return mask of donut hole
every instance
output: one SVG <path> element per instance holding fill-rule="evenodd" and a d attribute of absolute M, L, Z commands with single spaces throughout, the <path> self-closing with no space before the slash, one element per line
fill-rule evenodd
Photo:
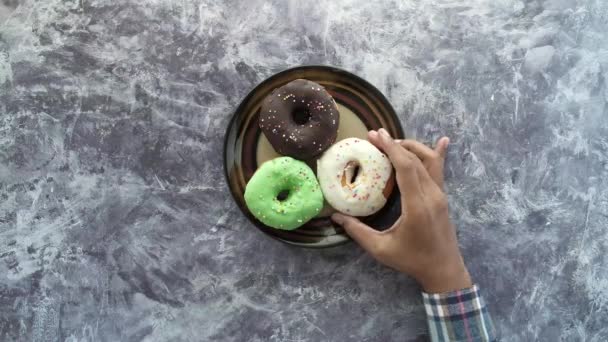
<path fill-rule="evenodd" d="M 351 187 L 352 186 L 356 183 L 357 179 L 361 172 L 361 165 L 356 161 L 351 161 L 346 164 L 346 165 L 343 171 L 341 182 L 342 186 L 347 186 Z"/>
<path fill-rule="evenodd" d="M 303 125 L 309 122 L 311 118 L 311 114 L 309 110 L 306 108 L 296 108 L 292 113 L 292 117 L 294 122 L 299 125 Z"/>
<path fill-rule="evenodd" d="M 289 190 L 283 190 L 277 195 L 276 199 L 279 201 L 283 201 L 287 199 L 289 195 Z"/>
<path fill-rule="evenodd" d="M 357 165 L 353 167 L 353 169 L 350 181 L 348 182 L 352 183 L 350 184 L 355 183 L 356 180 L 358 175 L 359 175 L 360 167 L 361 166 Z"/>

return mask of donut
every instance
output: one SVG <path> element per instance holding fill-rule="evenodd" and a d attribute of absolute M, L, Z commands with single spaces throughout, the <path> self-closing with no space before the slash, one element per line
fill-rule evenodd
<path fill-rule="evenodd" d="M 375 213 L 385 205 L 394 185 L 392 164 L 382 152 L 368 141 L 356 138 L 347 138 L 331 146 L 317 161 L 317 176 L 325 198 L 334 209 L 345 214 L 355 216 L 367 216 Z"/>
<path fill-rule="evenodd" d="M 303 162 L 289 157 L 278 157 L 262 164 L 247 183 L 244 196 L 246 204 L 249 210 L 259 221 L 272 228 L 287 230 L 296 229 L 317 215 L 323 207 L 324 199 L 320 188 L 312 169 Z"/>
<path fill-rule="evenodd" d="M 302 160 L 308 160 L 320 154 L 335 142 L 337 135 L 339 123 L 339 113 L 335 102 L 330 94 L 319 84 L 303 79 L 297 79 L 272 91 L 263 101 L 260 109 L 259 120 L 259 126 L 275 150 L 280 154 L 293 157 Z"/>

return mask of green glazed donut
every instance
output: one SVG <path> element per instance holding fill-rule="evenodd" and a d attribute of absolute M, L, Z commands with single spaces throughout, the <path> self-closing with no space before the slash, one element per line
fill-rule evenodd
<path fill-rule="evenodd" d="M 289 157 L 279 157 L 262 164 L 254 174 L 246 186 L 244 197 L 247 206 L 252 214 L 260 221 L 266 225 L 278 229 L 293 230 L 299 227 L 317 215 L 323 207 L 324 199 L 320 187 L 312 170 L 305 163 Z"/>

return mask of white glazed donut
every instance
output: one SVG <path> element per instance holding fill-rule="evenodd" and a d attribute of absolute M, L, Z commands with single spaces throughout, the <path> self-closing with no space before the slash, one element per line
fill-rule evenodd
<path fill-rule="evenodd" d="M 368 141 L 356 138 L 347 138 L 332 145 L 317 161 L 317 175 L 324 197 L 331 206 L 338 211 L 353 216 L 368 216 L 380 210 L 385 204 L 393 185 L 392 172 L 392 166 L 386 155 Z"/>

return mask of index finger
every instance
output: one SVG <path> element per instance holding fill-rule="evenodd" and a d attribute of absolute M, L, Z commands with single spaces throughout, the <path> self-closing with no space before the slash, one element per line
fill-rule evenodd
<path fill-rule="evenodd" d="M 386 131 L 381 129 L 379 133 L 372 131 L 369 136 L 371 141 L 378 147 L 386 153 L 394 168 L 396 173 L 397 184 L 400 190 L 402 199 L 404 205 L 415 200 L 417 197 L 422 196 L 422 190 L 415 164 L 417 158 L 410 152 L 405 149 L 391 138 Z"/>
<path fill-rule="evenodd" d="M 400 144 L 405 148 L 415 154 L 419 159 L 424 160 L 430 159 L 434 158 L 437 154 L 435 151 L 426 145 L 415 140 L 409 139 L 400 140 Z"/>

